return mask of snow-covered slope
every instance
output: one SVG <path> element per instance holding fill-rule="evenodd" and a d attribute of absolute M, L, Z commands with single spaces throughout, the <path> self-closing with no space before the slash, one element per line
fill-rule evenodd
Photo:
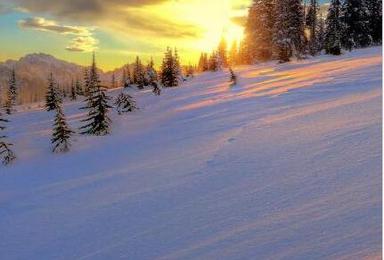
<path fill-rule="evenodd" d="M 283 65 L 267 64 L 249 67 L 236 68 L 240 83 L 231 90 L 226 72 L 202 74 L 178 89 L 166 89 L 160 97 L 153 96 L 150 91 L 134 93 L 142 110 L 122 117 L 113 112 L 113 134 L 105 137 L 74 136 L 73 151 L 64 155 L 51 154 L 49 141 L 53 114 L 38 110 L 19 113 L 11 117 L 10 135 L 15 144 L 18 161 L 9 168 L 0 167 L 0 259 L 325 259 L 358 259 L 381 256 L 381 65 L 381 48 L 372 48 L 352 52 L 340 57 L 325 56 Z M 79 102 L 66 104 L 65 111 L 73 128 L 78 127 L 83 114 L 78 110 Z"/>

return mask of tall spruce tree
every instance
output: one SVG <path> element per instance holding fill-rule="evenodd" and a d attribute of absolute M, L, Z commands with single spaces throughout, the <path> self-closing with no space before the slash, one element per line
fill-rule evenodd
<path fill-rule="evenodd" d="M 304 44 L 305 40 L 304 35 L 304 13 L 302 4 L 302 0 L 280 0 L 276 2 L 276 21 L 274 27 L 274 37 L 273 37 L 275 48 L 278 58 L 280 62 L 288 62 L 293 55 L 299 57 L 304 51 Z"/>
<path fill-rule="evenodd" d="M 84 95 L 84 94 L 80 80 L 77 79 L 75 83 L 76 94 L 80 96 L 80 95 Z"/>
<path fill-rule="evenodd" d="M 366 5 L 368 12 L 368 17 L 370 33 L 373 43 L 377 44 L 381 44 L 382 42 L 382 1 L 380 0 L 365 0 Z"/>
<path fill-rule="evenodd" d="M 341 0 L 331 0 L 331 1 L 326 20 L 326 27 L 324 45 L 325 50 L 327 54 L 337 55 L 341 55 L 341 39 L 343 31 L 343 26 L 341 22 Z"/>
<path fill-rule="evenodd" d="M 342 6 L 342 13 L 341 17 L 343 24 L 342 46 L 346 49 L 350 51 L 355 48 L 368 47 L 372 42 L 372 38 L 370 34 L 368 10 L 367 6 L 365 1 L 361 0 L 345 0 Z"/>
<path fill-rule="evenodd" d="M 309 32 L 308 39 L 308 46 L 309 52 L 312 56 L 316 55 L 319 51 L 319 43 L 318 26 L 319 24 L 318 19 L 319 5 L 317 0 L 310 0 L 310 4 L 308 9 L 308 13 L 306 16 L 306 26 Z"/>
<path fill-rule="evenodd" d="M 71 136 L 74 132 L 70 129 L 66 121 L 65 115 L 64 115 L 63 111 L 62 106 L 59 100 L 56 100 L 56 105 L 55 112 L 56 112 L 54 121 L 53 130 L 51 141 L 51 142 L 53 146 L 52 151 L 55 152 L 66 152 L 69 150 L 70 146 L 70 140 Z"/>
<path fill-rule="evenodd" d="M 228 53 L 227 47 L 227 43 L 224 37 L 223 36 L 219 44 L 218 49 L 218 54 L 219 60 L 221 67 L 226 68 L 228 67 L 228 57 L 227 53 Z"/>
<path fill-rule="evenodd" d="M 16 159 L 16 157 L 14 153 L 11 149 L 12 144 L 8 142 L 7 141 L 7 137 L 4 133 L 4 131 L 6 128 L 5 124 L 8 123 L 8 120 L 4 118 L 0 110 L 0 157 L 3 164 L 6 165 L 10 164 L 12 161 Z"/>
<path fill-rule="evenodd" d="M 108 103 L 109 99 L 110 99 L 106 94 L 105 88 L 101 86 L 101 84 L 97 70 L 95 58 L 95 54 L 93 54 L 93 58 L 92 65 L 89 71 L 89 85 L 88 83 L 89 94 L 86 100 L 86 106 L 81 108 L 82 109 L 88 110 L 88 115 L 86 119 L 81 121 L 86 124 L 80 128 L 82 130 L 81 134 L 97 135 L 97 136 L 109 134 L 111 121 L 108 115 L 109 111 L 111 107 Z"/>
<path fill-rule="evenodd" d="M 6 113 L 9 115 L 13 112 L 13 108 L 16 104 L 17 96 L 17 87 L 16 74 L 15 69 L 12 69 L 10 74 L 8 82 L 8 86 L 7 99 L 5 105 L 6 109 Z"/>
<path fill-rule="evenodd" d="M 48 78 L 48 86 L 45 99 L 46 99 L 46 101 L 45 106 L 47 111 L 51 111 L 55 109 L 56 109 L 57 104 L 62 102 L 61 98 L 61 94 L 57 84 L 52 73 L 51 72 Z"/>
<path fill-rule="evenodd" d="M 165 53 L 165 57 L 163 59 L 160 78 L 161 82 L 164 87 L 177 87 L 179 84 L 180 72 L 180 65 L 177 54 L 176 50 L 175 49 L 175 54 L 173 53 L 171 48 L 167 46 L 167 49 Z"/>
<path fill-rule="evenodd" d="M 275 0 L 254 0 L 249 11 L 248 17 L 245 29 L 245 38 L 247 43 L 248 49 L 248 53 L 251 64 L 257 60 L 265 61 L 271 59 L 272 55 L 273 46 L 272 42 L 273 32 L 273 28 L 275 21 Z"/>

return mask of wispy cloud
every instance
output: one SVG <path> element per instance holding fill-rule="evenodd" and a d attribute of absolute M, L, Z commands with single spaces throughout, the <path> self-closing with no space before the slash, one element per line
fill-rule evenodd
<path fill-rule="evenodd" d="M 19 27 L 26 29 L 32 29 L 41 31 L 59 33 L 59 34 L 77 36 L 70 41 L 70 45 L 65 48 L 69 51 L 76 51 L 81 52 L 86 51 L 90 51 L 94 50 L 97 46 L 98 42 L 93 36 L 92 29 L 82 26 L 75 26 L 59 24 L 55 21 L 46 19 L 41 17 L 32 17 L 19 21 Z"/>

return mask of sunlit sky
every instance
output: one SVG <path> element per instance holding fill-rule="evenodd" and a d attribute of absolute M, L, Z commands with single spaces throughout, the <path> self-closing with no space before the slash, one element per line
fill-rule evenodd
<path fill-rule="evenodd" d="M 184 64 L 196 62 L 201 51 L 210 51 L 215 49 L 222 36 L 226 38 L 228 42 L 241 39 L 243 31 L 241 23 L 252 0 L 100 0 L 0 0 L 0 61 L 20 58 L 26 54 L 42 52 L 53 55 L 61 59 L 85 65 L 89 62 L 90 52 L 96 50 L 99 66 L 105 70 L 110 70 L 132 61 L 136 55 L 140 55 L 144 61 L 153 56 L 158 65 L 166 46 L 177 47 Z"/>

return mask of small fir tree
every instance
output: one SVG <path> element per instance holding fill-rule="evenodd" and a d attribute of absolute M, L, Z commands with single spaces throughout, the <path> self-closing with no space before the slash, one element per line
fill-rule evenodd
<path fill-rule="evenodd" d="M 56 101 L 57 103 L 55 111 L 56 111 L 56 115 L 55 116 L 53 132 L 51 140 L 53 147 L 52 151 L 55 152 L 65 152 L 69 151 L 70 145 L 70 139 L 73 133 L 74 133 L 69 127 L 66 121 L 66 119 L 60 102 Z"/>
<path fill-rule="evenodd" d="M 0 113 L 0 156 L 1 160 L 4 165 L 8 165 L 9 164 L 16 159 L 16 157 L 14 153 L 11 149 L 12 144 L 8 142 L 7 142 L 6 138 L 7 140 L 6 134 L 5 136 L 4 131 L 6 128 L 5 124 L 8 123 L 8 120 L 4 118 L 1 112 Z"/>
<path fill-rule="evenodd" d="M 129 95 L 129 94 L 122 92 L 116 98 L 114 104 L 119 115 L 124 114 L 122 113 L 132 112 L 135 110 L 137 110 L 136 103 L 132 96 Z"/>
<path fill-rule="evenodd" d="M 56 109 L 57 104 L 62 102 L 61 97 L 61 93 L 60 95 L 59 90 L 52 73 L 50 73 L 48 80 L 48 87 L 46 95 L 46 102 L 45 106 L 47 111 L 51 111 L 55 109 Z"/>
<path fill-rule="evenodd" d="M 7 99 L 5 106 L 6 106 L 6 112 L 9 116 L 13 111 L 13 107 L 16 105 L 17 95 L 17 87 L 16 74 L 15 69 L 12 69 L 8 82 L 8 86 Z"/>
<path fill-rule="evenodd" d="M 111 107 L 108 103 L 109 98 L 106 94 L 105 88 L 101 86 L 97 70 L 95 58 L 95 54 L 93 54 L 93 60 L 92 65 L 89 72 L 89 85 L 88 83 L 89 94 L 86 100 L 86 106 L 81 108 L 88 110 L 88 117 L 81 121 L 86 124 L 80 128 L 82 130 L 81 134 L 97 135 L 98 136 L 102 135 L 106 135 L 110 133 L 110 127 L 111 121 L 108 115 L 109 111 Z"/>

